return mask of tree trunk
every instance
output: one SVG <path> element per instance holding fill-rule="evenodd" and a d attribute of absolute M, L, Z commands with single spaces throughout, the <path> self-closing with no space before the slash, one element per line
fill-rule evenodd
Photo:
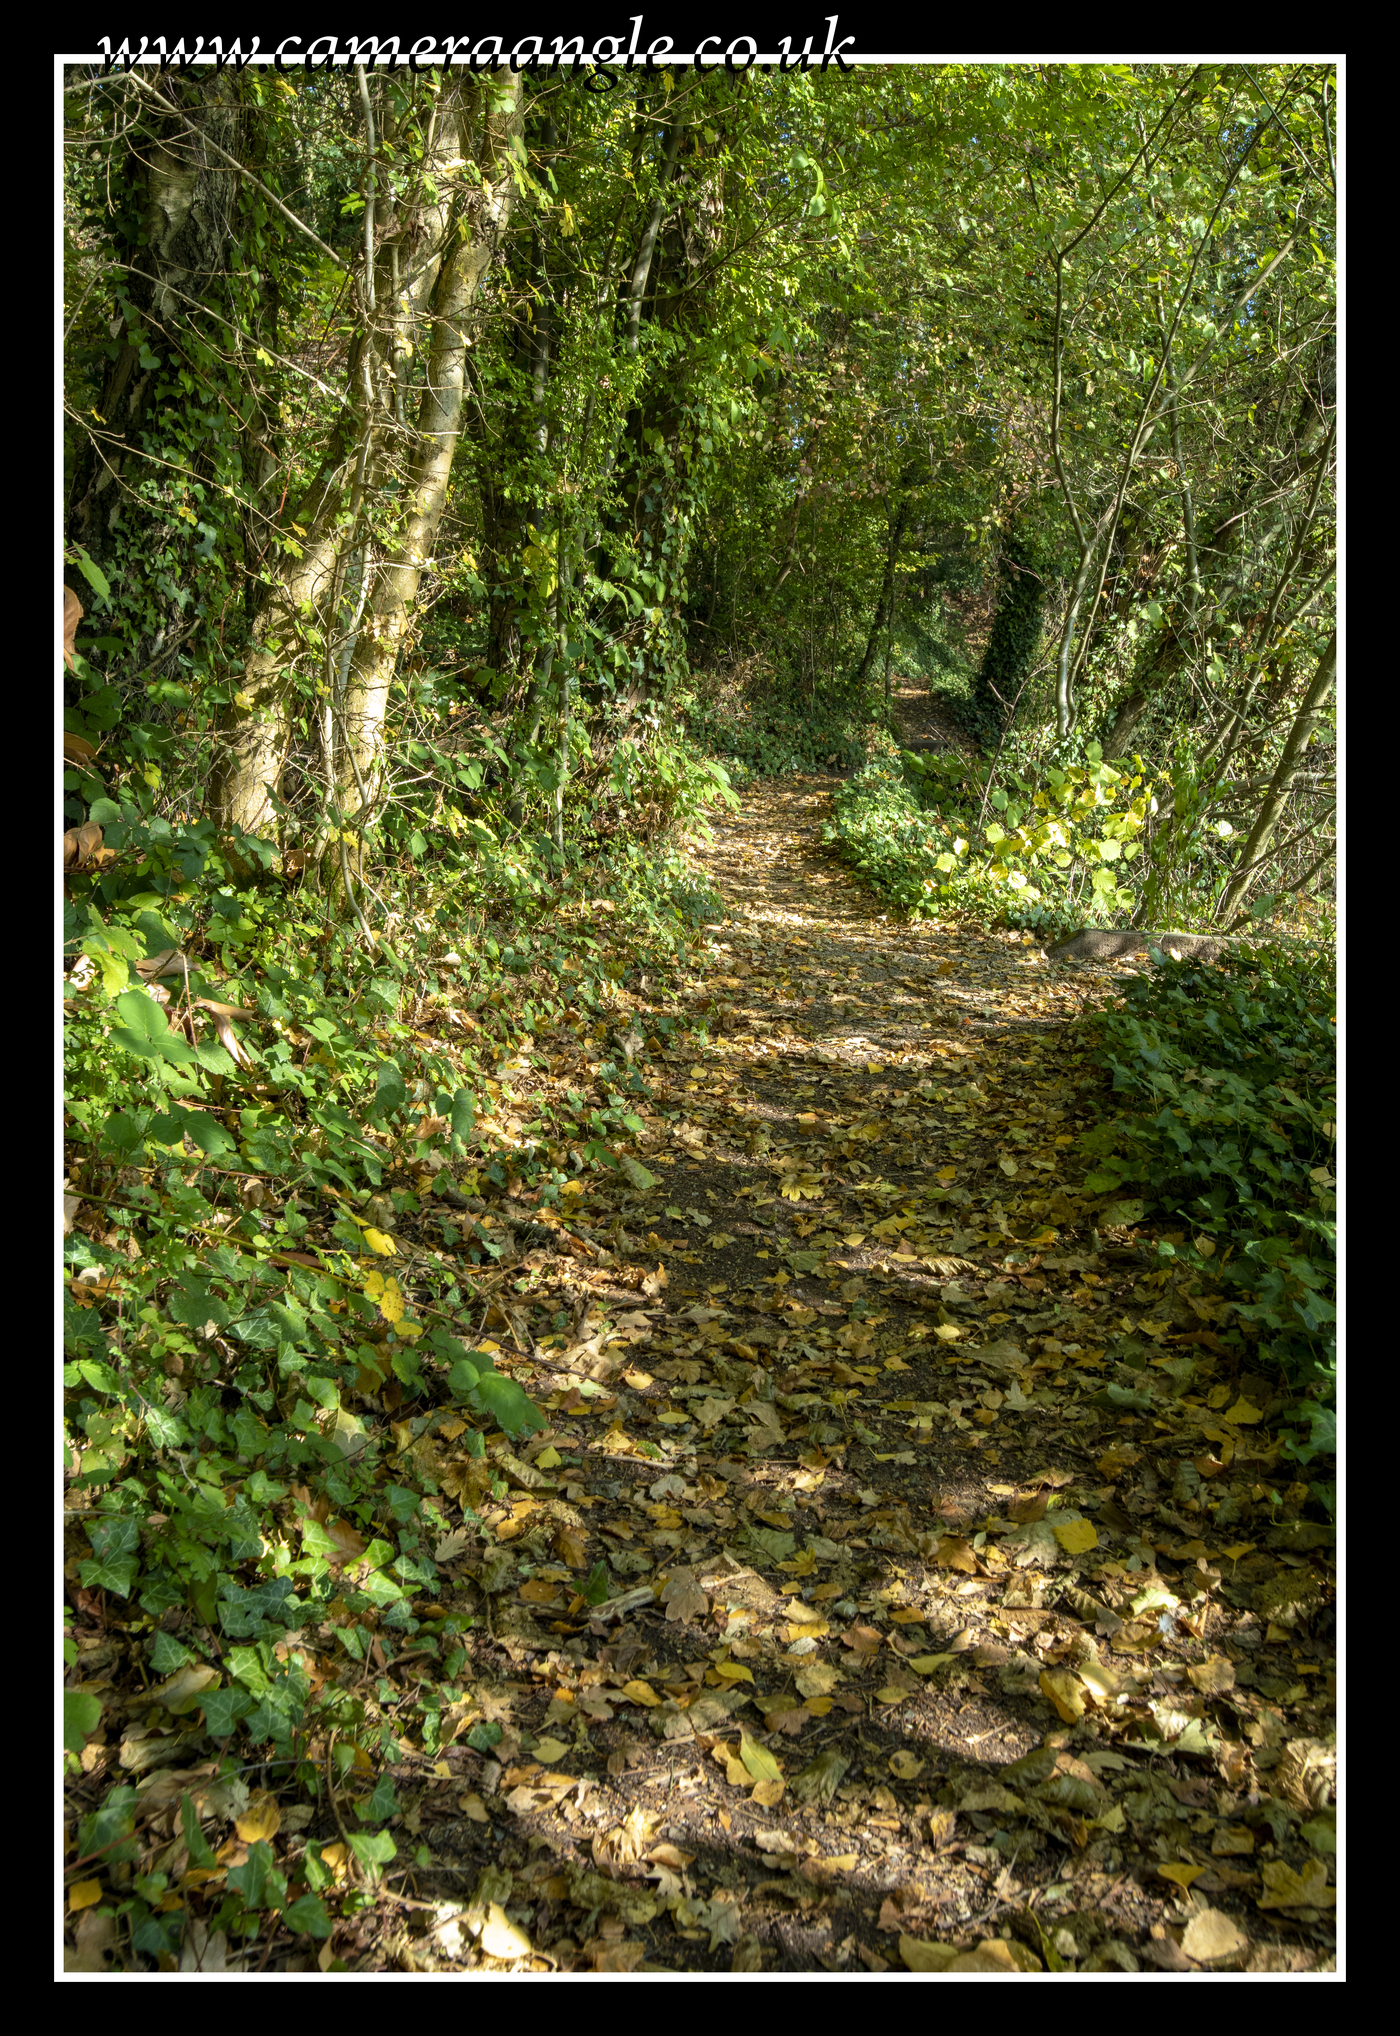
<path fill-rule="evenodd" d="M 327 765 L 328 785 L 342 813 L 367 823 L 379 786 L 384 708 L 410 609 L 437 530 L 460 425 L 464 368 L 474 301 L 507 222 L 515 185 L 504 161 L 520 110 L 518 79 L 494 80 L 489 109 L 475 81 L 454 76 L 441 91 L 423 175 L 428 195 L 409 221 L 377 219 L 372 193 L 366 209 L 366 238 L 374 256 L 362 272 L 363 327 L 351 347 L 347 373 L 348 400 L 315 481 L 297 511 L 300 551 L 284 555 L 258 614 L 243 680 L 225 722 L 209 807 L 218 825 L 268 833 L 292 736 L 295 695 L 317 685 L 327 703 L 332 749 Z M 399 499 L 407 504 L 388 559 L 367 565 L 369 591 L 341 691 L 345 626 L 340 612 L 351 555 L 373 541 L 370 510 L 403 433 L 398 424 L 408 339 L 403 320 L 426 313 L 431 327 L 426 378 Z M 429 249 L 412 293 L 398 288 L 400 240 Z M 467 185 L 460 171 L 476 158 L 481 184 Z"/>
<path fill-rule="evenodd" d="M 156 109 L 135 124 L 126 161 L 124 198 L 138 214 L 125 295 L 131 309 L 120 330 L 121 345 L 106 375 L 94 422 L 85 420 L 89 438 L 73 472 L 66 535 L 118 580 L 125 547 L 141 542 L 118 527 L 128 517 L 139 532 L 145 511 L 134 485 L 152 474 L 146 436 L 160 421 L 152 409 L 163 378 L 152 353 L 185 351 L 190 327 L 228 273 L 230 247 L 242 227 L 242 182 L 224 157 L 249 155 L 257 117 L 245 110 L 236 73 L 220 70 L 190 83 L 168 78 L 163 86 L 173 110 Z M 170 654 L 191 626 L 171 599 L 164 627 L 151 627 L 145 639 Z M 133 662 L 147 662 L 144 648 L 132 646 Z"/>
<path fill-rule="evenodd" d="M 1217 919 L 1226 926 L 1253 887 L 1288 796 L 1293 780 L 1336 679 L 1337 633 L 1335 629 L 1319 661 L 1318 668 L 1291 729 L 1260 810 L 1223 897 Z"/>
<path fill-rule="evenodd" d="M 891 520 L 890 527 L 890 538 L 881 590 L 863 657 L 855 677 L 855 686 L 858 691 L 863 686 L 874 659 L 881 632 L 892 609 L 895 572 L 899 543 L 908 511 L 907 501 L 902 501 Z"/>
<path fill-rule="evenodd" d="M 416 443 L 410 461 L 409 509 L 394 556 L 379 565 L 353 652 L 345 692 L 334 775 L 339 804 L 346 813 L 368 817 L 380 789 L 384 720 L 389 690 L 422 575 L 432 554 L 460 429 L 467 350 L 472 338 L 473 309 L 483 281 L 508 222 L 515 186 L 508 171 L 502 174 L 506 145 L 518 112 L 518 98 L 493 117 L 495 162 L 481 164 L 485 175 L 494 167 L 497 181 L 486 184 L 472 230 L 443 260 L 430 309 L 431 334 L 425 386 L 420 400 Z"/>

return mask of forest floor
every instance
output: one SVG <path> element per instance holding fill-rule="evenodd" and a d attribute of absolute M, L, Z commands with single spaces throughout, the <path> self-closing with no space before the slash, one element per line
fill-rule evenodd
<path fill-rule="evenodd" d="M 427 1439 L 434 1489 L 472 1504 L 489 1531 L 455 1530 L 434 1550 L 445 1612 L 466 1618 L 465 1653 L 430 1738 L 407 1728 L 392 1759 L 394 1870 L 342 1909 L 320 1959 L 356 1971 L 776 1972 L 1334 1970 L 1333 1532 L 1310 1516 L 1271 1435 L 1283 1397 L 1228 1338 L 1229 1304 L 1159 1267 L 1148 1235 L 1091 1228 L 1076 1143 L 1103 1083 L 1076 1019 L 1131 964 L 1056 970 L 1017 935 L 884 916 L 820 838 L 837 778 L 761 782 L 693 854 L 725 901 L 677 995 L 633 956 L 609 1020 L 648 1088 L 631 1182 L 546 1210 L 514 1185 L 478 1226 L 501 1242 L 473 1285 L 496 1360 L 546 1413 L 544 1431 L 486 1443 L 494 1497 L 451 1422 Z M 437 1650 L 395 1646 L 386 1628 L 372 1660 L 335 1669 L 383 1720 L 443 1681 Z M 313 1837 L 347 1868 L 355 1776 L 327 1803 L 278 1806 L 287 1855 Z M 545 1041 L 562 1080 L 586 1087 L 601 1047 L 562 1027 Z M 398 1236 L 404 1282 L 433 1257 L 432 1197 Z M 308 1969 L 316 1959 L 281 1940 L 250 1953 L 262 1970 Z M 245 1966 L 250 1954 L 213 1941 L 186 1947 L 191 1964 Z"/>
<path fill-rule="evenodd" d="M 761 783 L 695 854 L 727 903 L 689 997 L 713 1038 L 679 1065 L 646 1064 L 654 1105 L 642 1158 L 660 1182 L 604 1234 L 579 1222 L 511 1270 L 516 1294 L 568 1296 L 572 1335 L 537 1344 L 502 1286 L 502 1357 L 552 1421 L 519 1452 L 492 1450 L 514 1494 L 490 1516 L 496 1549 L 459 1569 L 458 1601 L 482 1611 L 457 1741 L 396 1775 L 431 1863 L 335 1934 L 350 1967 L 645 1972 L 1331 1970 L 1335 1937 L 1328 1832 L 1334 1778 L 1331 1530 L 1302 1516 L 1303 1486 L 1276 1491 L 1268 1425 L 1274 1391 L 1218 1339 L 1224 1303 L 1174 1285 L 1136 1235 L 1060 1234 L 1092 1070 L 1071 1020 L 1088 991 L 1010 935 L 887 920 L 818 838 L 836 779 Z M 608 1602 L 585 1605 L 574 1574 L 603 1551 L 611 1578 Z M 501 1729 L 490 1752 L 473 1751 L 465 1727 L 485 1719 Z M 1040 1209 L 1042 1234 L 1017 1248 L 1009 1231 Z"/>

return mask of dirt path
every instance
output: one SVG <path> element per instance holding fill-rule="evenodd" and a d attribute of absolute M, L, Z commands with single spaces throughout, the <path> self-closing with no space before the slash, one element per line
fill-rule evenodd
<path fill-rule="evenodd" d="M 1318 1970 L 1333 1955 L 1325 1813 L 1331 1776 L 1327 1554 L 1291 1487 L 1278 1508 L 1260 1495 L 1270 1383 L 1233 1370 L 1218 1304 L 1163 1272 L 1133 1238 L 1092 1232 L 1077 1143 L 1089 1074 L 1065 1019 L 1080 997 L 1014 938 L 887 919 L 819 841 L 833 779 L 762 785 L 696 855 L 729 904 L 690 980 L 664 994 L 641 955 L 618 989 L 615 1029 L 650 1090 L 640 1159 L 658 1183 L 580 1197 L 561 1238 L 520 1216 L 521 1257 L 504 1259 L 488 1324 L 552 1425 L 519 1454 L 492 1446 L 507 1493 L 484 1510 L 496 1544 L 455 1573 L 478 1628 L 459 1726 L 413 1811 L 433 1859 L 418 1875 L 419 1896 L 473 1888 L 481 1931 L 446 1962 L 473 1968 L 718 1972 Z"/>
<path fill-rule="evenodd" d="M 884 911 L 820 837 L 840 778 L 811 777 L 760 782 L 746 796 L 743 809 L 715 823 L 713 843 L 694 845 L 693 854 L 726 899 L 738 939 L 807 941 L 808 951 L 795 946 L 793 978 L 802 993 L 773 1007 L 800 1011 L 802 1036 L 821 1037 L 832 1054 L 850 1061 L 888 1054 L 893 1065 L 918 1065 L 936 1041 L 966 1035 L 1006 1034 L 1058 1025 L 1082 1006 L 1082 986 L 1061 972 L 1049 971 L 1038 948 L 1016 935 L 925 922 L 907 925 Z"/>

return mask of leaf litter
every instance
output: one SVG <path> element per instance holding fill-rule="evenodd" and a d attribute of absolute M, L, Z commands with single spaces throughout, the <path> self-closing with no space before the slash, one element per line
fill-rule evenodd
<path fill-rule="evenodd" d="M 760 786 L 699 857 L 729 906 L 671 1001 L 616 985 L 614 1028 L 650 1091 L 635 1146 L 611 1188 L 589 1180 L 560 1213 L 513 1181 L 497 1207 L 434 1182 L 468 1237 L 498 1244 L 481 1273 L 482 1349 L 543 1410 L 546 1426 L 485 1445 L 451 1411 L 396 1425 L 392 1391 L 368 1374 L 364 1411 L 460 1517 L 432 1550 L 443 1588 L 435 1617 L 469 1622 L 456 1658 L 376 1639 L 355 1689 L 391 1740 L 397 1853 L 416 1862 L 336 1935 L 351 1965 L 610 1972 L 1332 1970 L 1334 1949 L 1335 1755 L 1332 1531 L 1309 1517 L 1272 1436 L 1280 1387 L 1257 1370 L 1227 1301 L 1157 1263 L 1147 1229 L 1098 1231 L 1073 1148 L 1097 1076 L 1059 986 L 1013 936 L 871 918 L 869 901 L 808 836 L 821 781 Z M 405 1226 L 378 1234 L 406 1291 L 432 1243 Z M 586 1081 L 588 1041 L 558 1049 L 556 1084 Z M 361 1561 L 364 1540 L 332 1522 L 332 1561 Z M 502 1103 L 525 1115 L 528 1077 Z"/>

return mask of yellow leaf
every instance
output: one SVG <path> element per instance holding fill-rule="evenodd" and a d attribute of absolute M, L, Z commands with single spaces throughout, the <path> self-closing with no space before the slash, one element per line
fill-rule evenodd
<path fill-rule="evenodd" d="M 178 1670 L 163 1683 L 155 1687 L 151 1693 L 171 1715 L 181 1715 L 197 1707 L 203 1690 L 220 1685 L 221 1677 L 217 1671 L 207 1666 L 187 1665 Z"/>
<path fill-rule="evenodd" d="M 806 1626 L 809 1631 L 826 1629 L 826 1621 L 824 1616 L 816 1607 L 807 1605 L 801 1598 L 794 1598 L 787 1607 L 787 1616 L 794 1624 Z"/>
<path fill-rule="evenodd" d="M 1235 1425 L 1253 1425 L 1261 1421 L 1262 1415 L 1258 1407 L 1241 1398 L 1225 1414 L 1223 1418 Z"/>
<path fill-rule="evenodd" d="M 533 1948 L 526 1934 L 510 1921 L 499 1904 L 493 1902 L 488 1905 L 487 1918 L 481 1930 L 480 1947 L 490 1957 L 506 1960 L 525 1958 L 532 1955 Z"/>
<path fill-rule="evenodd" d="M 103 1891 L 101 1880 L 95 1878 L 71 1884 L 67 1891 L 68 1907 L 71 1912 L 89 1907 L 101 1900 Z"/>
<path fill-rule="evenodd" d="M 751 1671 L 741 1664 L 731 1661 L 724 1661 L 717 1664 L 715 1672 L 721 1680 L 731 1682 L 746 1681 L 753 1682 L 754 1678 Z"/>
<path fill-rule="evenodd" d="M 1259 1899 L 1259 1907 L 1266 1910 L 1299 1906 L 1321 1908 L 1334 1906 L 1337 1898 L 1336 1890 L 1326 1885 L 1326 1865 L 1322 1860 L 1314 1858 L 1305 1862 L 1300 1872 L 1279 1861 L 1268 1862 L 1261 1868 L 1261 1877 L 1268 1892 Z"/>
<path fill-rule="evenodd" d="M 785 1784 L 782 1779 L 758 1782 L 752 1791 L 751 1800 L 763 1807 L 772 1807 L 781 1800 L 785 1792 Z"/>
<path fill-rule="evenodd" d="M 240 1838 L 247 1844 L 272 1838 L 280 1827 L 280 1806 L 276 1798 L 267 1791 L 258 1791 L 251 1796 L 245 1809 L 235 1820 L 235 1827 Z"/>
<path fill-rule="evenodd" d="M 937 1565 L 966 1573 L 975 1573 L 977 1568 L 976 1558 L 967 1542 L 959 1536 L 942 1536 L 939 1542 L 933 1559 Z"/>
<path fill-rule="evenodd" d="M 1068 1670 L 1046 1670 L 1040 1675 L 1039 1685 L 1043 1693 L 1054 1706 L 1063 1720 L 1068 1723 L 1076 1723 L 1083 1715 L 1087 1707 L 1087 1698 L 1079 1678 Z"/>
<path fill-rule="evenodd" d="M 378 1256 L 388 1256 L 397 1254 L 397 1247 L 393 1240 L 383 1232 L 373 1228 L 366 1228 L 363 1233 L 366 1246 Z"/>
<path fill-rule="evenodd" d="M 915 1972 L 944 1972 L 957 1954 L 955 1946 L 901 1935 L 899 1943 L 900 1956 L 907 1968 Z"/>
<path fill-rule="evenodd" d="M 779 1764 L 770 1752 L 746 1732 L 741 1730 L 739 1748 L 741 1761 L 748 1773 L 756 1782 L 763 1783 L 782 1782 L 782 1772 Z"/>
<path fill-rule="evenodd" d="M 630 1681 L 623 1685 L 620 1694 L 643 1706 L 657 1706 L 663 1701 L 649 1684 L 638 1679 Z"/>
<path fill-rule="evenodd" d="M 797 1557 L 779 1564 L 778 1567 L 790 1575 L 801 1577 L 812 1573 L 816 1566 L 816 1559 L 811 1549 L 809 1548 L 802 1551 Z"/>
<path fill-rule="evenodd" d="M 386 1279 L 376 1271 L 365 1275 L 363 1289 L 367 1297 L 375 1301 L 384 1320 L 392 1324 L 398 1323 L 405 1313 L 404 1297 L 393 1278 Z"/>

